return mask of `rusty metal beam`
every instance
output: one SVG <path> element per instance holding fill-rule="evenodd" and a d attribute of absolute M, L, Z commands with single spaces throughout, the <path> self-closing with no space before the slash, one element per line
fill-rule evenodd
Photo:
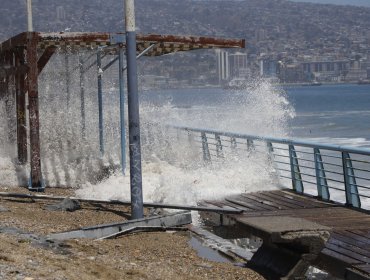
<path fill-rule="evenodd" d="M 65 32 L 61 32 L 59 33 L 39 33 L 40 39 L 40 43 L 47 42 L 54 42 L 65 43 L 82 42 L 109 43 L 110 41 L 110 33 L 87 32 L 71 32 L 63 33 Z"/>
<path fill-rule="evenodd" d="M 41 56 L 38 61 L 38 72 L 40 75 L 42 71 L 47 64 L 48 62 L 55 52 L 57 48 L 55 46 L 51 46 L 51 47 L 46 48 L 44 52 Z"/>
<path fill-rule="evenodd" d="M 38 33 L 33 32 L 28 32 L 27 49 L 27 61 L 29 68 L 28 75 L 28 89 L 29 111 L 30 134 L 31 162 L 31 174 L 29 188 L 30 190 L 39 191 L 43 191 L 42 180 L 41 168 L 40 147 L 40 138 L 39 111 L 38 88 L 38 67 L 37 46 L 39 39 Z"/>
<path fill-rule="evenodd" d="M 137 35 L 137 41 L 140 42 L 164 43 L 169 43 L 190 44 L 216 47 L 231 48 L 245 48 L 245 44 L 246 44 L 244 39 L 227 39 L 208 37 L 185 36 L 165 35 L 158 35 L 153 34 L 149 35 Z"/>
<path fill-rule="evenodd" d="M 138 43 L 167 43 L 188 44 L 212 47 L 225 48 L 245 48 L 246 43 L 244 39 L 229 39 L 209 37 L 187 36 L 165 35 L 160 35 L 154 34 L 146 35 L 138 34 L 136 38 Z M 89 33 L 77 32 L 70 32 L 66 33 L 60 32 L 62 33 L 33 33 L 38 35 L 40 39 L 40 44 L 49 44 L 52 46 L 66 44 L 77 44 L 82 43 L 80 47 L 84 47 L 84 43 L 93 43 L 97 45 L 101 44 L 106 45 L 111 45 L 110 37 L 115 36 L 122 36 L 125 34 L 119 33 L 114 34 L 108 33 L 101 33 L 93 32 Z M 23 32 L 7 40 L 0 44 L 0 53 L 12 50 L 18 47 L 23 47 L 27 45 L 27 37 L 30 32 Z"/>
<path fill-rule="evenodd" d="M 157 34 L 144 35 L 138 34 L 136 37 L 138 42 L 167 43 L 195 44 L 200 45 L 207 45 L 216 47 L 239 48 L 245 48 L 245 39 L 229 39 L 209 37 L 186 36 L 168 35 L 155 35 Z M 105 33 L 89 33 L 74 32 L 70 33 L 40 33 L 40 42 L 62 42 L 66 43 L 81 42 L 85 42 L 106 43 L 110 43 L 110 38 L 115 35 L 119 35 L 123 36 L 125 34 L 119 33 L 115 34 Z"/>

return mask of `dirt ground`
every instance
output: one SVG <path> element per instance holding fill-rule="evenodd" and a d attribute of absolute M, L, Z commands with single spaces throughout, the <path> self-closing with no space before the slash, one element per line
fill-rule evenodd
<path fill-rule="evenodd" d="M 60 242 L 47 240 L 44 235 L 51 233 L 75 229 L 81 227 L 126 220 L 129 216 L 129 209 L 121 206 L 112 206 L 83 203 L 81 209 L 74 212 L 60 212 L 45 210 L 45 206 L 56 203 L 52 201 L 32 201 L 28 199 L 20 199 L 0 198 L 0 279 L 20 279 L 24 280 L 39 279 L 77 279 L 81 280 L 102 279 L 265 279 L 250 269 L 235 266 L 231 263 L 217 263 L 199 257 L 194 249 L 189 245 L 190 236 L 189 232 L 149 233 L 140 233 L 124 236 L 116 239 L 99 241 L 83 239 Z M 54 189 L 48 190 L 46 194 L 63 195 L 73 195 L 73 190 Z M 0 192 L 8 192 L 27 193 L 26 189 L 8 189 L 0 188 Z"/>

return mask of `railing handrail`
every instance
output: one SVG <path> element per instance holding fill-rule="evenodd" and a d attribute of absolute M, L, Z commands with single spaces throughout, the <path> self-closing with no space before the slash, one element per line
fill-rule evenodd
<path fill-rule="evenodd" d="M 335 151 L 352 153 L 353 154 L 366 155 L 370 156 L 370 149 L 366 148 L 357 148 L 348 146 L 344 146 L 331 144 L 318 143 L 302 140 L 296 140 L 285 138 L 270 137 L 253 135 L 221 131 L 210 129 L 206 129 L 190 127 L 182 126 L 169 126 L 176 129 L 186 130 L 195 132 L 215 134 L 222 136 L 238 138 L 254 140 L 284 144 L 314 148 Z"/>

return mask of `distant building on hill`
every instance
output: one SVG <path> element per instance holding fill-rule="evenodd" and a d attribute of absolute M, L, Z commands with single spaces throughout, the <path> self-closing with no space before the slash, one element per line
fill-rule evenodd
<path fill-rule="evenodd" d="M 229 54 L 227 51 L 221 50 L 216 50 L 217 60 L 217 72 L 220 84 L 224 82 L 224 81 L 228 81 L 230 77 L 230 71 L 229 58 Z"/>

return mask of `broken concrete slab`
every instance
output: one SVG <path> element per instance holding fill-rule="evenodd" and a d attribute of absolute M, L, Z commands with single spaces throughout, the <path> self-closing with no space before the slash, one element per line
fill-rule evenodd
<path fill-rule="evenodd" d="M 180 226 L 191 224 L 192 222 L 191 212 L 187 211 L 183 211 L 162 216 L 158 216 L 126 221 L 118 223 L 99 225 L 91 227 L 87 227 L 71 231 L 52 234 L 48 236 L 51 239 L 59 240 L 63 240 L 81 238 L 86 238 L 97 239 L 108 236 L 112 235 L 130 228 L 139 227 L 149 226 L 156 227 L 164 227 L 166 228 Z"/>
<path fill-rule="evenodd" d="M 260 267 L 268 267 L 271 273 L 278 275 L 287 279 L 293 279 L 296 277 L 303 277 L 310 264 L 314 262 L 325 245 L 330 236 L 330 228 L 307 220 L 306 219 L 287 216 L 277 216 L 271 217 L 261 216 L 259 217 L 246 217 L 238 218 L 238 221 L 243 223 L 251 233 L 263 239 L 263 246 L 257 252 L 251 261 L 251 266 Z"/>
<path fill-rule="evenodd" d="M 81 209 L 81 206 L 79 201 L 74 199 L 66 198 L 59 203 L 51 205 L 46 206 L 45 209 L 51 211 L 65 211 L 72 212 Z"/>
<path fill-rule="evenodd" d="M 324 245 L 330 236 L 330 228 L 310 221 L 305 219 L 287 216 L 266 217 L 263 216 L 259 217 L 246 217 L 238 218 L 239 222 L 251 229 L 255 235 L 261 238 L 266 242 L 273 243 L 290 243 L 296 240 L 311 238 L 316 240 Z"/>
<path fill-rule="evenodd" d="M 211 248 L 221 252 L 231 257 L 235 257 L 236 256 L 247 261 L 251 260 L 253 256 L 253 253 L 244 248 L 239 247 L 230 241 L 222 238 L 202 228 L 191 225 L 188 226 L 189 230 L 198 236 L 202 238 L 207 246 Z"/>

